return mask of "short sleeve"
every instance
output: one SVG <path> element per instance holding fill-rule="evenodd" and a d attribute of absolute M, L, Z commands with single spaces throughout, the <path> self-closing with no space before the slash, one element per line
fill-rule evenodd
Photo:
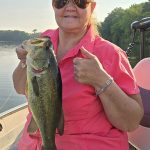
<path fill-rule="evenodd" d="M 139 89 L 137 85 L 136 80 L 134 75 L 133 70 L 129 62 L 126 54 L 121 48 L 110 42 L 106 40 L 102 39 L 98 40 L 97 41 L 94 48 L 94 54 L 97 56 L 103 67 L 107 72 L 110 76 L 112 76 L 114 80 L 117 84 L 125 93 L 130 94 L 136 94 L 140 93 Z"/>
<path fill-rule="evenodd" d="M 110 57 L 112 57 L 111 60 L 112 58 L 111 65 L 112 63 L 111 68 L 111 70 L 113 77 L 115 81 L 118 85 L 125 93 L 130 94 L 137 94 L 139 93 L 139 89 L 136 82 L 135 76 L 134 76 L 132 68 L 128 60 L 126 53 L 122 50 L 117 47 L 118 48 L 114 50 L 114 54 Z"/>

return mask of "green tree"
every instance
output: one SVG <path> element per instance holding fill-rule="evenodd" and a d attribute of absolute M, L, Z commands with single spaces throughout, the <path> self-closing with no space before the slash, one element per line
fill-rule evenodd
<path fill-rule="evenodd" d="M 32 31 L 34 35 L 37 31 L 37 29 L 34 29 Z"/>
<path fill-rule="evenodd" d="M 98 26 L 99 32 L 101 33 L 102 37 L 116 44 L 125 50 L 127 49 L 128 45 L 131 41 L 131 32 L 132 34 L 133 30 L 131 30 L 131 23 L 134 21 L 138 21 L 146 17 L 150 17 L 150 5 L 149 0 L 147 2 L 139 4 L 135 4 L 130 6 L 129 8 L 125 9 L 120 8 L 116 8 L 105 18 L 104 22 L 101 23 L 101 26 Z M 139 29 L 136 34 L 136 46 L 133 50 L 132 55 L 137 58 L 136 62 L 137 61 L 139 60 L 140 34 Z M 145 35 L 145 50 L 146 54 L 145 57 L 150 57 L 150 33 L 149 28 Z"/>

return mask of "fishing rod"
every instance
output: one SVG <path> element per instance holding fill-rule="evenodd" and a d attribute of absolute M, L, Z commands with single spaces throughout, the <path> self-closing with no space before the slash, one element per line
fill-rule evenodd
<path fill-rule="evenodd" d="M 126 52 L 129 57 L 130 52 L 131 54 L 131 49 L 134 47 L 135 43 L 135 38 L 136 32 L 138 29 L 141 33 L 141 38 L 140 53 L 140 60 L 144 58 L 144 44 L 145 36 L 145 32 L 150 26 L 150 17 L 145 17 L 147 18 L 144 18 L 139 21 L 135 21 L 131 23 L 131 30 L 133 30 L 132 35 L 132 40 L 128 47 L 126 51 Z"/>

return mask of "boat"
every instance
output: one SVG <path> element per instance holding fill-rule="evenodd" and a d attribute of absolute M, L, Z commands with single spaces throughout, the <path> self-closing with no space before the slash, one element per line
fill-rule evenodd
<path fill-rule="evenodd" d="M 141 43 L 140 56 L 140 60 L 137 64 L 133 69 L 136 77 L 140 77 L 144 79 L 141 84 L 141 80 L 137 79 L 141 91 L 143 103 L 145 104 L 144 107 L 144 111 L 145 113 L 143 118 L 139 126 L 135 131 L 128 133 L 130 146 L 130 150 L 134 150 L 138 149 L 143 150 L 149 150 L 150 148 L 150 141 L 149 143 L 150 135 L 150 108 L 150 99 L 149 101 L 150 95 L 150 77 L 149 79 L 150 71 L 150 66 L 149 68 L 150 62 L 150 57 L 148 58 L 144 58 L 144 33 L 146 29 L 150 27 L 150 17 L 146 17 L 148 18 L 143 18 L 142 20 L 133 22 L 130 27 L 134 30 L 134 32 L 133 36 L 138 29 L 141 33 Z M 23 128 L 26 121 L 26 117 L 28 113 L 28 105 L 29 104 L 25 103 L 18 106 L 0 114 L 0 150 L 8 150 L 9 148 L 14 142 L 21 132 Z M 130 43 L 127 53 L 130 52 L 134 44 L 134 36 L 133 39 L 132 43 Z M 144 71 L 144 69 L 143 65 L 148 67 Z M 147 77 L 144 76 L 144 78 L 143 77 L 146 73 Z M 138 70 L 140 71 L 138 73 L 137 69 Z M 142 66 L 141 68 L 138 66 Z M 145 96 L 145 94 L 147 95 L 149 96 Z"/>
<path fill-rule="evenodd" d="M 0 150 L 8 150 L 8 149 L 10 146 L 15 140 L 17 138 L 19 134 L 22 130 L 24 126 L 26 119 L 26 117 L 28 113 L 28 107 L 27 103 L 23 103 L 25 104 L 22 104 L 9 110 L 4 112 L 0 114 Z"/>

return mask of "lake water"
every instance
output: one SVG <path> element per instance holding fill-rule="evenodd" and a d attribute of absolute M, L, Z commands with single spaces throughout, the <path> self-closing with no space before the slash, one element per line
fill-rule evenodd
<path fill-rule="evenodd" d="M 0 113 L 4 112 L 10 109 L 11 108 L 15 107 L 26 102 L 25 96 L 17 94 L 13 86 L 12 74 L 19 61 L 16 55 L 15 51 L 16 45 L 8 45 L 0 44 Z"/>

